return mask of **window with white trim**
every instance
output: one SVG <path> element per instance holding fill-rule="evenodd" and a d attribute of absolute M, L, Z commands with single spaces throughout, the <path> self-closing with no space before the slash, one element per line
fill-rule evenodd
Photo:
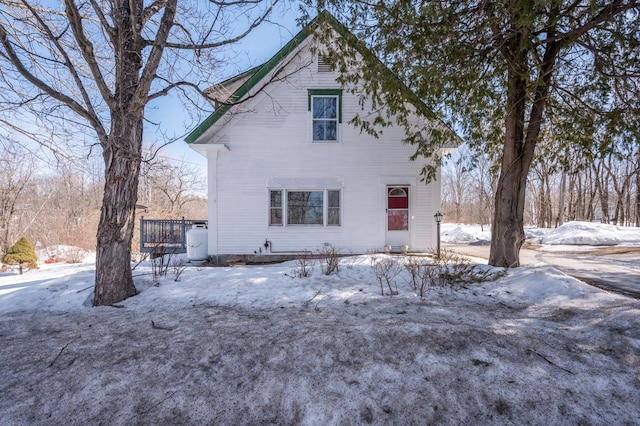
<path fill-rule="evenodd" d="M 324 191 L 287 191 L 287 224 L 292 225 L 322 225 L 324 222 Z"/>
<path fill-rule="evenodd" d="M 270 193 L 270 213 L 269 224 L 273 226 L 279 225 L 283 225 L 283 220 L 282 209 L 283 211 L 282 202 L 282 190 L 271 190 Z"/>
<path fill-rule="evenodd" d="M 314 96 L 312 99 L 312 127 L 313 141 L 337 141 L 337 126 L 338 122 L 337 117 L 337 96 Z"/>
<path fill-rule="evenodd" d="M 313 225 L 320 226 L 341 226 L 341 190 L 337 189 L 311 190 L 292 190 L 276 189 L 269 191 L 270 208 L 269 211 L 269 226 L 276 226 Z"/>
<path fill-rule="evenodd" d="M 312 142 L 337 142 L 339 137 L 339 123 L 341 123 L 341 113 L 342 91 L 334 89 L 309 89 L 308 94 L 309 98 L 308 102 L 311 115 Z"/>
<path fill-rule="evenodd" d="M 328 198 L 327 205 L 327 225 L 332 226 L 340 226 L 340 190 L 327 190 L 327 197 Z"/>

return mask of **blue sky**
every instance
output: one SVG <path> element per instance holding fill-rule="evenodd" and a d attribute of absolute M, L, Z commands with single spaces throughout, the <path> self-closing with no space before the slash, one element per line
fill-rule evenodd
<path fill-rule="evenodd" d="M 272 17 L 273 23 L 266 23 L 257 28 L 233 48 L 236 60 L 220 70 L 215 82 L 211 80 L 211 84 L 221 81 L 240 72 L 267 61 L 283 46 L 295 36 L 300 30 L 296 22 L 298 15 L 297 10 L 291 9 L 276 11 Z M 166 125 L 170 120 L 173 124 L 162 126 L 172 134 L 181 135 L 193 130 L 185 123 L 189 121 L 182 104 L 176 97 L 168 96 L 156 105 L 156 109 L 148 109 L 147 117 L 153 121 L 160 120 Z M 188 147 L 186 143 L 180 139 L 162 150 L 163 156 L 178 160 L 186 161 L 196 166 L 202 167 L 206 170 L 206 159 Z M 162 143 L 161 135 L 154 134 L 151 128 L 145 132 L 145 143 Z"/>

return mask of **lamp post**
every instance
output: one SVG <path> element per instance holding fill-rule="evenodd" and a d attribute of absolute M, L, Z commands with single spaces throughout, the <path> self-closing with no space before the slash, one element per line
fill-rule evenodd
<path fill-rule="evenodd" d="M 439 260 L 440 256 L 440 226 L 443 214 L 439 211 L 434 215 L 435 220 L 437 224 L 437 257 Z"/>

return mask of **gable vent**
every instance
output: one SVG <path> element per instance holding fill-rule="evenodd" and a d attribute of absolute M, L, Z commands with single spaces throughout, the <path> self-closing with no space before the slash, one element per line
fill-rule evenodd
<path fill-rule="evenodd" d="M 318 58 L 318 72 L 322 73 L 323 72 L 331 72 L 331 70 L 330 65 L 325 62 L 319 55 Z"/>

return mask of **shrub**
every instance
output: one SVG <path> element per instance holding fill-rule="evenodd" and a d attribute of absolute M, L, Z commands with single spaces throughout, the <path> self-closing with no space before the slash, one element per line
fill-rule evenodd
<path fill-rule="evenodd" d="M 30 269 L 34 269 L 37 268 L 37 256 L 31 243 L 24 237 L 22 237 L 10 248 L 1 261 L 6 264 L 13 265 L 17 264 L 19 268 L 19 273 L 22 274 L 25 266 Z"/>
<path fill-rule="evenodd" d="M 179 280 L 180 282 L 180 277 L 187 267 L 185 263 L 185 258 L 181 256 L 177 258 L 171 259 L 170 264 L 171 262 L 171 268 L 173 272 L 174 277 L 174 281 L 178 282 Z"/>
<path fill-rule="evenodd" d="M 338 273 L 339 263 L 340 265 L 340 259 L 342 255 L 340 249 L 330 245 L 322 247 L 318 251 L 318 253 L 322 271 L 323 275 L 330 275 Z"/>
<path fill-rule="evenodd" d="M 383 257 L 377 256 L 372 256 L 370 259 L 373 272 L 380 285 L 381 291 L 381 295 L 384 295 L 384 285 L 385 283 L 389 290 L 389 295 L 393 296 L 398 294 L 397 285 L 395 281 L 396 276 L 401 272 L 401 268 L 396 260 L 392 257 L 387 256 Z"/>
<path fill-rule="evenodd" d="M 421 260 L 416 257 L 410 256 L 404 265 L 405 269 L 409 272 L 411 279 L 411 287 L 417 294 L 421 298 L 425 296 L 425 293 L 429 286 L 434 284 L 434 277 L 435 265 L 426 260 Z"/>
<path fill-rule="evenodd" d="M 67 250 L 65 254 L 64 259 L 67 263 L 73 264 L 78 263 L 82 263 L 86 256 L 86 252 L 82 249 L 77 247 L 72 247 Z"/>
<path fill-rule="evenodd" d="M 164 250 L 165 247 L 157 246 L 152 254 L 151 259 L 151 264 L 153 279 L 157 280 L 161 277 L 166 277 L 173 258 L 176 254 L 177 248 L 169 248 L 168 250 Z"/>
<path fill-rule="evenodd" d="M 496 279 L 504 275 L 504 271 L 493 269 L 485 269 L 471 263 L 469 259 L 450 251 L 441 251 L 441 257 L 433 259 L 424 259 L 410 258 L 405 262 L 404 266 L 409 273 L 411 279 L 410 284 L 419 297 L 424 297 L 426 292 L 430 288 L 437 288 L 448 289 L 455 291 L 465 287 L 467 284 L 483 282 Z"/>
<path fill-rule="evenodd" d="M 300 256 L 295 259 L 296 267 L 292 272 L 294 277 L 302 278 L 306 278 L 311 276 L 314 266 L 314 261 L 312 257 L 310 252 L 305 252 Z"/>

